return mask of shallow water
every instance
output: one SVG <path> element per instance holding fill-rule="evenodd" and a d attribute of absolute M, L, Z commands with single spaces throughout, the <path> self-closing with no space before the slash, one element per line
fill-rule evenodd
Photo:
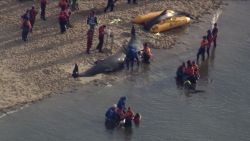
<path fill-rule="evenodd" d="M 209 21 L 191 26 L 184 34 L 181 38 L 182 40 L 174 49 L 166 50 L 153 50 L 157 56 L 149 67 L 141 68 L 132 72 L 123 71 L 119 75 L 126 75 L 127 79 L 121 82 L 117 82 L 111 87 L 99 87 L 87 86 L 77 91 L 62 95 L 54 96 L 43 101 L 35 104 L 20 111 L 0 119 L 0 141 L 70 141 L 83 140 L 100 141 L 123 140 L 150 141 L 154 140 L 161 141 L 171 140 L 178 141 L 247 141 L 250 137 L 250 87 L 249 58 L 250 50 L 249 46 L 250 42 L 250 20 L 245 18 L 250 16 L 249 11 L 250 5 L 250 1 L 239 1 L 235 2 L 229 2 L 229 6 L 225 8 L 219 21 L 219 31 L 218 46 L 210 58 L 202 64 L 201 73 L 201 78 L 197 88 L 206 92 L 187 95 L 181 90 L 177 89 L 174 78 L 176 67 L 183 61 L 190 59 L 195 59 L 195 55 L 199 44 L 200 39 L 205 32 L 211 25 Z M 115 102 L 121 95 L 126 95 L 128 99 L 127 105 L 131 105 L 135 111 L 142 114 L 142 122 L 139 128 L 134 127 L 129 131 L 119 129 L 111 131 L 104 128 L 104 114 L 106 109 Z M 206 18 L 212 18 L 210 15 Z"/>

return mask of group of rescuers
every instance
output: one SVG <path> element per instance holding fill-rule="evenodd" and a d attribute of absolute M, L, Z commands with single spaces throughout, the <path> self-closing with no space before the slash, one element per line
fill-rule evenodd
<path fill-rule="evenodd" d="M 183 84 L 186 89 L 195 89 L 195 86 L 196 82 L 199 78 L 199 68 L 198 64 L 194 61 L 191 62 L 189 59 L 186 64 L 183 61 L 182 65 L 179 66 L 176 72 L 176 77 L 177 81 L 181 82 L 181 84 Z M 213 47 L 216 48 L 218 30 L 217 25 L 217 23 L 215 23 L 213 28 L 212 31 L 210 30 L 207 31 L 207 35 L 205 36 L 203 36 L 200 47 L 197 54 L 197 62 L 199 61 L 199 57 L 201 54 L 202 58 L 202 61 L 206 60 L 205 59 L 205 53 L 207 53 L 207 57 L 209 57 L 210 53 L 210 48 L 213 42 Z"/>
<path fill-rule="evenodd" d="M 58 19 L 61 33 L 65 33 L 66 29 L 72 27 L 72 26 L 70 23 L 71 10 L 72 11 L 79 10 L 78 1 L 79 0 L 58 0 L 59 2 L 58 6 L 62 9 L 58 15 Z M 37 9 L 36 11 L 34 4 L 31 9 L 27 9 L 25 13 L 21 17 L 22 21 L 21 22 L 22 35 L 21 33 L 22 39 L 22 40 L 26 42 L 27 40 L 28 34 L 31 33 L 34 25 L 35 24 L 36 16 L 38 13 Z M 39 0 L 40 6 L 40 16 L 41 20 L 46 21 L 46 8 L 49 2 L 49 0 Z M 113 11 L 115 4 L 117 0 L 107 0 L 107 5 L 104 10 L 104 12 L 107 12 L 107 10 Z M 89 18 L 88 19 L 88 23 L 92 28 L 90 29 L 93 29 L 94 26 L 97 25 L 97 19 L 94 18 L 97 18 L 93 15 Z M 137 2 L 136 0 L 127 0 L 128 5 L 129 4 L 133 1 L 133 4 L 137 4 Z M 92 38 L 91 37 L 93 30 L 89 31 L 88 30 L 88 35 L 91 35 L 88 37 Z M 89 43 L 89 46 L 91 46 L 91 43 Z M 100 50 L 101 53 L 101 47 L 99 50 Z"/>
<path fill-rule="evenodd" d="M 110 123 L 116 125 L 114 126 L 118 126 L 131 127 L 132 126 L 132 122 L 133 120 L 135 125 L 139 125 L 141 116 L 140 115 L 139 113 L 134 113 L 131 107 L 126 108 L 125 104 L 126 100 L 126 97 L 124 96 L 122 96 L 117 103 L 118 104 L 115 104 L 108 109 L 105 114 L 106 119 L 106 123 Z"/>

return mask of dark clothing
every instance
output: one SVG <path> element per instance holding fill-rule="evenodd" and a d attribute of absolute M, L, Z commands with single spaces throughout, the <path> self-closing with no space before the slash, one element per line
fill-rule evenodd
<path fill-rule="evenodd" d="M 22 33 L 22 39 L 23 41 L 27 41 L 27 37 L 29 32 L 29 29 L 27 28 L 23 28 Z"/>
<path fill-rule="evenodd" d="M 24 20 L 29 20 L 30 18 L 28 13 L 26 12 L 25 14 L 20 17 Z"/>
<path fill-rule="evenodd" d="M 22 25 L 22 39 L 23 41 L 27 41 L 27 37 L 29 32 L 30 32 L 31 27 L 30 22 L 29 20 L 25 20 Z"/>
<path fill-rule="evenodd" d="M 206 60 L 205 59 L 205 47 L 200 47 L 197 54 L 197 63 L 199 59 L 200 54 L 202 57 L 202 61 Z"/>
<path fill-rule="evenodd" d="M 134 36 L 135 36 L 136 32 L 135 34 L 135 27 L 133 26 L 131 30 L 131 35 Z"/>
<path fill-rule="evenodd" d="M 137 4 L 136 0 L 133 0 L 133 3 L 136 4 Z M 131 0 L 128 0 L 128 4 L 130 4 Z"/>
<path fill-rule="evenodd" d="M 147 53 L 143 52 L 142 56 L 144 64 L 145 63 L 150 64 L 150 60 L 149 62 L 150 57 Z"/>
<path fill-rule="evenodd" d="M 100 36 L 102 37 L 99 36 L 99 44 L 98 42 L 97 49 L 100 51 L 98 52 L 102 52 L 103 45 L 104 43 L 104 36 Z"/>
<path fill-rule="evenodd" d="M 78 65 L 76 63 L 72 73 L 72 77 L 76 78 L 77 76 L 78 78 L 79 71 L 78 69 Z"/>
<path fill-rule="evenodd" d="M 110 9 L 110 11 L 113 11 L 115 5 L 114 5 L 117 0 L 108 0 L 108 2 L 106 8 L 105 7 L 104 12 L 107 12 L 108 9 Z"/>
<path fill-rule="evenodd" d="M 29 13 L 30 17 L 31 29 L 31 33 L 36 19 L 37 11 L 33 9 L 31 9 Z"/>
<path fill-rule="evenodd" d="M 88 15 L 87 22 L 87 23 L 90 27 L 90 29 L 94 29 L 97 24 L 98 24 L 97 19 L 97 17 L 90 15 L 89 17 Z"/>
<path fill-rule="evenodd" d="M 62 33 L 66 32 L 66 21 L 62 20 L 59 20 L 60 30 L 61 34 Z"/>
<path fill-rule="evenodd" d="M 207 35 L 207 37 L 208 43 L 206 49 L 208 58 L 210 55 L 210 50 L 211 44 L 213 40 L 213 37 L 211 33 Z"/>
<path fill-rule="evenodd" d="M 126 61 L 125 59 L 126 63 L 127 69 L 129 69 L 129 65 L 131 64 L 131 68 L 133 68 L 135 58 L 137 60 L 137 64 L 139 67 L 139 60 L 136 49 L 132 47 L 129 47 L 126 55 Z"/>
<path fill-rule="evenodd" d="M 46 20 L 45 15 L 45 13 L 47 2 L 46 0 L 41 0 L 40 4 L 41 8 L 41 15 L 40 15 L 42 20 Z"/>
<path fill-rule="evenodd" d="M 218 28 L 217 27 L 214 27 L 212 31 L 213 39 L 214 46 L 215 48 L 217 44 L 217 40 Z"/>
<path fill-rule="evenodd" d="M 180 66 L 179 67 L 176 72 L 176 76 L 178 80 L 182 80 L 184 75 L 184 71 L 182 70 L 184 70 L 182 65 Z"/>

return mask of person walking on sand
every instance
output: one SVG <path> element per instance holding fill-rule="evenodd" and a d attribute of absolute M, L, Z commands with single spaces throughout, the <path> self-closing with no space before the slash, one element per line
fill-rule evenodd
<path fill-rule="evenodd" d="M 90 27 L 90 29 L 94 30 L 96 25 L 98 25 L 97 18 L 95 15 L 95 13 L 93 10 L 88 17 L 87 19 L 87 23 Z"/>
<path fill-rule="evenodd" d="M 216 47 L 217 43 L 217 36 L 218 32 L 217 23 L 216 24 L 215 22 L 214 27 L 212 30 L 212 34 L 213 38 L 214 48 Z"/>
<path fill-rule="evenodd" d="M 108 0 L 107 5 L 104 10 L 105 14 L 109 8 L 111 12 L 112 11 L 113 11 L 115 4 L 115 2 L 118 0 Z"/>
<path fill-rule="evenodd" d="M 133 0 L 133 4 L 137 4 L 137 1 L 135 0 Z M 128 0 L 128 4 L 130 4 L 131 0 Z"/>
<path fill-rule="evenodd" d="M 67 28 L 71 28 L 72 26 L 70 23 L 70 21 L 71 11 L 69 7 L 68 7 L 64 10 L 66 14 L 66 26 Z"/>
<path fill-rule="evenodd" d="M 201 44 L 197 54 L 197 61 L 198 63 L 199 59 L 200 54 L 202 57 L 202 61 L 206 60 L 205 59 L 205 50 L 208 43 L 207 38 L 206 36 L 203 36 L 203 41 L 202 39 Z"/>
<path fill-rule="evenodd" d="M 22 23 L 21 27 L 22 31 L 22 40 L 26 42 L 27 40 L 28 33 L 30 32 L 31 26 L 30 22 L 28 18 L 25 18 L 23 22 Z"/>
<path fill-rule="evenodd" d="M 46 13 L 45 15 L 46 6 L 48 2 L 47 0 L 40 0 L 41 13 L 40 18 L 41 16 L 41 19 L 45 21 L 46 19 L 45 17 Z"/>
<path fill-rule="evenodd" d="M 90 54 L 90 49 L 92 46 L 93 40 L 94 30 L 93 29 L 89 29 L 87 33 L 87 48 L 86 53 L 89 54 Z"/>
<path fill-rule="evenodd" d="M 65 33 L 66 29 L 67 18 L 67 14 L 64 10 L 63 8 L 59 14 L 58 21 L 59 19 L 60 30 L 62 34 Z"/>
<path fill-rule="evenodd" d="M 29 10 L 29 14 L 30 20 L 31 28 L 30 32 L 32 32 L 33 28 L 36 18 L 36 16 L 38 12 L 36 11 L 34 6 L 33 5 L 30 11 Z"/>
<path fill-rule="evenodd" d="M 98 49 L 100 53 L 103 53 L 102 48 L 103 48 L 104 40 L 105 31 L 106 25 L 101 25 L 103 26 L 99 27 L 99 42 L 96 49 Z"/>

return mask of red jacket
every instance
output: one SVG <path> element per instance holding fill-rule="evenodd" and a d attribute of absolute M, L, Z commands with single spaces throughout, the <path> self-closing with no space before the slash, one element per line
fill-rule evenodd
<path fill-rule="evenodd" d="M 67 13 L 65 11 L 61 11 L 59 14 L 59 21 L 66 21 L 67 17 Z"/>
<path fill-rule="evenodd" d="M 31 9 L 29 13 L 30 15 L 30 20 L 35 20 L 37 13 L 38 12 L 34 9 Z"/>
<path fill-rule="evenodd" d="M 189 66 L 188 66 L 185 71 L 186 74 L 190 76 L 194 75 L 194 68 Z"/>

